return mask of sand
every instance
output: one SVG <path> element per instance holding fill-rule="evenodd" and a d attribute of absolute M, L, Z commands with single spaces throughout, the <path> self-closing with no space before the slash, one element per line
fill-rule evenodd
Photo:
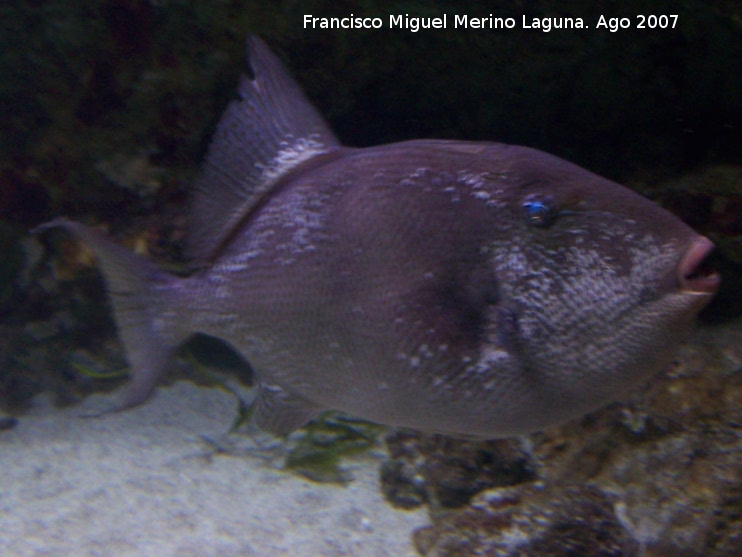
<path fill-rule="evenodd" d="M 276 459 L 266 459 L 263 451 L 228 455 L 219 453 L 204 438 L 223 440 L 235 415 L 235 397 L 221 390 L 181 382 L 159 389 L 153 398 L 141 407 L 96 418 L 80 419 L 80 414 L 111 406 L 111 397 L 99 395 L 88 398 L 82 406 L 59 410 L 42 396 L 13 429 L 0 432 L 0 555 L 7 556 L 239 556 L 412 556 L 411 530 L 428 522 L 424 511 L 407 512 L 395 510 L 382 499 L 377 481 L 382 449 L 347 461 L 346 466 L 355 479 L 346 486 L 314 483 L 276 468 Z"/>

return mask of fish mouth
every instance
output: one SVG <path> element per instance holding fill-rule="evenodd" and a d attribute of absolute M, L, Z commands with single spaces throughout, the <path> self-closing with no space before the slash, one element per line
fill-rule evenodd
<path fill-rule="evenodd" d="M 693 294 L 711 296 L 717 291 L 720 283 L 720 275 L 708 264 L 709 255 L 714 249 L 714 244 L 707 237 L 699 236 L 693 242 L 682 257 L 678 267 L 678 277 L 679 287 L 682 292 Z"/>

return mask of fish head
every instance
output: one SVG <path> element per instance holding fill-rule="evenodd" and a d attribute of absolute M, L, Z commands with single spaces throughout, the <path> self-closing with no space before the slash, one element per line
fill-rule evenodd
<path fill-rule="evenodd" d="M 484 196 L 496 209 L 484 249 L 488 267 L 498 286 L 490 326 L 489 349 L 503 349 L 516 358 L 521 379 L 539 393 L 537 416 L 526 418 L 526 429 L 575 417 L 620 397 L 625 391 L 668 365 L 681 340 L 687 335 L 698 312 L 709 302 L 718 286 L 720 277 L 704 264 L 714 244 L 657 205 L 629 189 L 546 153 L 521 147 L 494 147 L 481 158 L 480 186 L 488 192 Z"/>

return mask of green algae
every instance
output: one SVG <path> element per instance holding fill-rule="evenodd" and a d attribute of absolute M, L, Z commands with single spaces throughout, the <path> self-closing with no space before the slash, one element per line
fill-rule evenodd
<path fill-rule="evenodd" d="M 75 362 L 71 362 L 71 366 L 80 374 L 86 377 L 94 379 L 101 379 L 105 380 L 110 379 L 116 379 L 125 377 L 129 374 L 128 368 L 124 368 L 112 371 L 98 371 L 89 366 L 86 366 Z"/>
<path fill-rule="evenodd" d="M 328 412 L 311 422 L 300 431 L 299 437 L 285 459 L 285 468 L 316 482 L 345 484 L 352 479 L 348 471 L 341 466 L 343 459 L 368 451 L 377 445 L 380 434 L 386 429 L 381 426 L 339 415 L 333 412 Z"/>

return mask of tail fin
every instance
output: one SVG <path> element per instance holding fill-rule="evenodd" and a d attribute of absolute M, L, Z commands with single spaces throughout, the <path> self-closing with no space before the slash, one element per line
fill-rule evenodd
<path fill-rule="evenodd" d="M 131 381 L 124 390 L 122 409 L 138 405 L 147 399 L 165 370 L 173 350 L 188 334 L 179 328 L 178 319 L 162 319 L 162 315 L 166 314 L 167 294 L 178 279 L 156 268 L 152 263 L 110 240 L 95 230 L 78 223 L 59 218 L 35 228 L 34 233 L 53 228 L 64 229 L 89 246 L 98 259 L 114 311 L 119 333 L 124 345 L 130 366 Z"/>

